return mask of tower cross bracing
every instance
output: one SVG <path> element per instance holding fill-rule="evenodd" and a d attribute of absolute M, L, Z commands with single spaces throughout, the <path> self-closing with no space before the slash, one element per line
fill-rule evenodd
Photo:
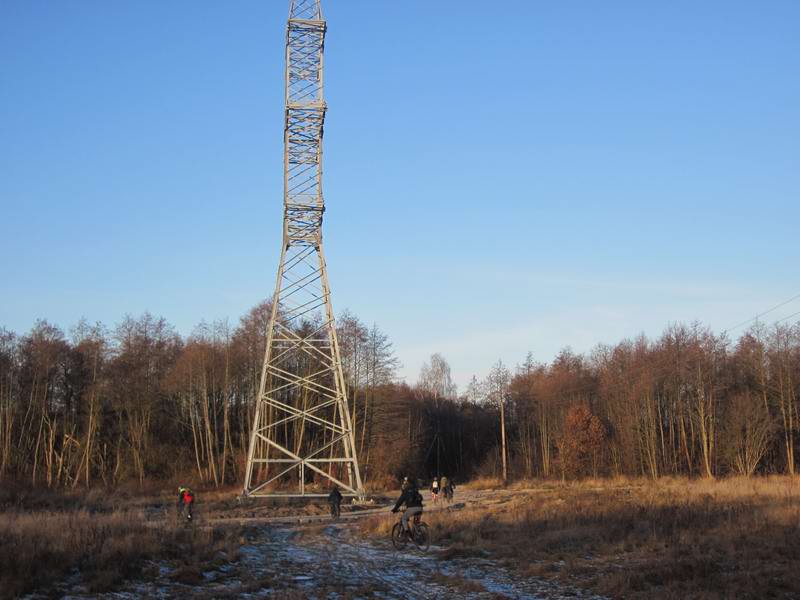
<path fill-rule="evenodd" d="M 318 489 L 316 494 L 306 486 L 310 478 L 336 484 L 347 494 L 362 496 L 363 492 L 336 331 L 322 240 L 324 205 L 322 190 L 322 143 L 326 106 L 323 91 L 323 56 L 326 27 L 319 0 L 291 0 L 286 45 L 284 155 L 284 214 L 281 253 L 267 334 L 267 344 L 254 413 L 245 474 L 244 496 L 328 495 Z"/>

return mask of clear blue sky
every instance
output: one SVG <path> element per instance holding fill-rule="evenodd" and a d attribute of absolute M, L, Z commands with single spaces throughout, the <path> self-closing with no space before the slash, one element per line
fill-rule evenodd
<path fill-rule="evenodd" d="M 719 331 L 800 292 L 798 229 L 800 225 L 800 1 L 705 1 L 646 2 L 421 0 L 322 0 L 329 26 L 326 51 L 326 244 L 336 311 L 347 308 L 390 334 L 410 382 L 432 351 L 445 354 L 462 389 L 473 372 L 481 377 L 498 358 L 513 366 L 529 351 L 545 362 L 566 344 L 578 351 L 640 333 L 658 335 L 669 321 L 700 319 Z M 0 324 L 23 333 L 41 316 L 67 328 L 83 316 L 112 325 L 126 313 L 162 314 L 186 335 L 202 319 L 237 318 L 272 291 L 281 229 L 283 54 L 287 1 L 1 1 L 0 6 Z M 778 318 L 800 309 L 798 301 L 769 316 Z"/>

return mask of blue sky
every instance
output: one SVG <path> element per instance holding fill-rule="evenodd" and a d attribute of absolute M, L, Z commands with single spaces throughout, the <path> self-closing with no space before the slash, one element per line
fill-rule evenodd
<path fill-rule="evenodd" d="M 462 389 L 473 373 L 482 377 L 499 357 L 512 366 L 531 349 L 536 359 L 548 362 L 563 345 L 581 351 L 643 332 L 657 336 L 669 321 L 700 319 L 720 331 L 800 292 L 798 229 L 800 221 L 800 2 L 538 2 L 322 0 L 329 27 L 326 51 L 327 116 L 325 145 L 326 247 L 336 311 L 347 308 L 390 334 L 403 365 L 401 375 L 414 382 L 422 362 L 434 351 L 445 354 Z M 287 3 L 279 0 L 135 2 L 2 0 L 0 15 L 0 324 L 23 333 L 41 316 L 67 328 L 83 316 L 113 324 L 128 312 L 162 314 L 186 335 L 201 320 L 228 319 L 232 322 L 272 291 L 281 231 L 283 56 Z M 800 310 L 800 300 L 769 315 L 776 319 Z"/>

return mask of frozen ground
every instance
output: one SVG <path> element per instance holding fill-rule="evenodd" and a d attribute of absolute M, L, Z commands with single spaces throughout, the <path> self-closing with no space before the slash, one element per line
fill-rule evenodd
<path fill-rule="evenodd" d="M 219 598 L 387 598 L 547 598 L 595 598 L 586 592 L 562 586 L 555 582 L 534 578 L 522 580 L 515 579 L 511 572 L 491 560 L 474 558 L 445 560 L 438 558 L 441 549 L 433 545 L 425 555 L 410 547 L 401 552 L 395 551 L 390 542 L 369 542 L 360 537 L 352 523 L 340 522 L 335 524 L 296 526 L 273 524 L 250 528 L 247 541 L 241 546 L 237 561 L 223 564 L 198 576 L 199 581 L 183 582 L 180 574 L 162 565 L 153 565 L 151 580 L 131 582 L 121 591 L 98 596 L 109 599 L 192 597 Z M 78 588 L 65 597 L 79 599 L 91 597 Z"/>

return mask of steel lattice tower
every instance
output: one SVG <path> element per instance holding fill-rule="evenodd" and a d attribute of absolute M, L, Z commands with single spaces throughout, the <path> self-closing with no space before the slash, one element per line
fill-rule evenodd
<path fill-rule="evenodd" d="M 291 0 L 287 32 L 285 86 L 284 175 L 284 212 L 282 246 L 267 336 L 267 343 L 250 440 L 244 485 L 244 496 L 324 495 L 307 493 L 305 479 L 312 472 L 339 485 L 344 493 L 361 496 L 363 492 L 336 331 L 322 240 L 324 204 L 322 190 L 322 140 L 326 105 L 323 93 L 323 55 L 326 26 L 319 0 Z M 296 476 L 296 491 L 272 491 L 270 484 Z"/>

